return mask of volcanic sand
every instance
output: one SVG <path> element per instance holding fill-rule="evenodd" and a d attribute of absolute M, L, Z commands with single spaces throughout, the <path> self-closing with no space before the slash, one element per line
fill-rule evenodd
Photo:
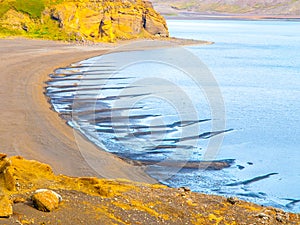
<path fill-rule="evenodd" d="M 52 110 L 47 98 L 44 94 L 45 82 L 49 79 L 49 75 L 56 68 L 66 66 L 93 56 L 100 55 L 108 51 L 107 45 L 81 46 L 52 41 L 19 39 L 0 39 L 0 97 L 1 101 L 0 108 L 0 151 L 12 155 L 20 155 L 29 159 L 37 160 L 49 164 L 53 167 L 55 173 L 62 173 L 71 176 L 95 176 L 109 178 L 123 178 L 135 181 L 148 182 L 156 182 L 146 174 L 141 167 L 133 166 L 113 155 L 98 148 L 78 132 L 69 127 L 66 123 L 57 113 Z M 93 163 L 93 169 L 90 165 L 87 161 Z"/>

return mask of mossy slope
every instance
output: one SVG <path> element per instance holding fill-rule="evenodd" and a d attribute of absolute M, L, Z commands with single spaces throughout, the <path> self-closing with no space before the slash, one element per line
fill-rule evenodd
<path fill-rule="evenodd" d="M 300 218 L 299 214 L 286 213 L 278 209 L 262 207 L 251 203 L 247 203 L 237 199 L 227 199 L 223 197 L 205 195 L 191 192 L 186 188 L 173 189 L 160 185 L 152 185 L 140 183 L 135 183 L 124 180 L 109 180 L 94 178 L 74 178 L 61 175 L 55 175 L 50 166 L 39 162 L 25 159 L 21 157 L 15 157 L 7 158 L 3 153 L 0 159 L 0 196 L 5 196 L 9 198 L 16 204 L 14 207 L 17 211 L 7 222 L 13 222 L 15 216 L 41 224 L 43 218 L 51 221 L 59 219 L 61 223 L 54 223 L 56 224 L 73 224 L 112 224 L 256 224 L 299 224 Z M 40 214 L 30 206 L 30 200 L 22 204 L 15 202 L 20 202 L 19 198 L 30 199 L 31 194 L 36 190 L 42 188 L 53 189 L 62 195 L 63 201 L 60 207 L 53 212 L 46 214 Z M 76 223 L 76 218 L 80 218 L 81 222 Z M 23 215 L 17 212 L 23 212 Z"/>
<path fill-rule="evenodd" d="M 148 38 L 161 36 L 166 37 L 169 35 L 166 23 L 163 17 L 158 14 L 153 8 L 150 2 L 139 0 L 62 0 L 57 1 L 53 0 L 0 0 L 0 36 L 7 36 L 16 35 L 37 38 L 43 38 L 57 40 L 98 41 L 113 42 L 119 39 Z"/>

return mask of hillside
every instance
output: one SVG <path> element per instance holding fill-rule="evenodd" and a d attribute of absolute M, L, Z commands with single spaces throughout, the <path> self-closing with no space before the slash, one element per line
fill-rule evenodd
<path fill-rule="evenodd" d="M 161 13 L 167 15 L 176 15 L 189 12 L 203 14 L 221 14 L 238 15 L 261 16 L 267 16 L 280 17 L 284 16 L 293 17 L 300 17 L 300 0 L 151 0 L 153 4 L 155 9 Z"/>
<path fill-rule="evenodd" d="M 20 36 L 51 39 L 57 40 L 96 41 L 113 42 L 120 39 L 124 40 L 138 38 L 166 37 L 169 35 L 165 20 L 153 8 L 151 3 L 141 0 L 62 0 L 0 0 L 0 36 Z"/>

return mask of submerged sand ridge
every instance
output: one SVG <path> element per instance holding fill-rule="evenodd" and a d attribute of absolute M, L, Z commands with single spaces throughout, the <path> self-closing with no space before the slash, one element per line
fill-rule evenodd
<path fill-rule="evenodd" d="M 88 47 L 72 45 L 49 41 L 45 41 L 18 39 L 12 39 L 10 40 L 0 40 L 0 73 L 1 81 L 0 96 L 1 100 L 0 117 L 0 149 L 4 152 L 10 155 L 21 155 L 27 158 L 49 163 L 54 169 L 55 173 L 64 173 L 68 175 L 75 176 L 99 175 L 89 167 L 79 152 L 72 128 L 68 127 L 56 112 L 50 110 L 50 106 L 44 94 L 44 86 L 49 74 L 57 67 L 64 66 L 105 52 L 105 46 L 99 46 Z M 107 170 L 107 177 L 114 178 L 125 178 L 137 181 L 154 182 L 154 180 L 144 173 L 140 168 L 129 165 L 118 158 L 106 152 L 101 151 L 79 134 L 78 135 L 81 151 L 83 150 L 91 153 L 90 157 L 94 158 L 98 164 L 102 169 Z"/>

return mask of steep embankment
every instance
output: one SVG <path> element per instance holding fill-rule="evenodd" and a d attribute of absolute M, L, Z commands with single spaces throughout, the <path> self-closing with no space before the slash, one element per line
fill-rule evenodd
<path fill-rule="evenodd" d="M 0 217 L 11 217 L 4 220 L 0 218 L 0 223 L 9 224 L 121 224 L 244 224 L 298 224 L 300 215 L 288 213 L 272 208 L 265 208 L 251 203 L 247 203 L 234 198 L 227 198 L 193 193 L 187 188 L 172 189 L 161 185 L 151 185 L 123 180 L 108 180 L 93 178 L 73 178 L 62 175 L 56 176 L 48 165 L 33 161 L 26 160 L 21 157 L 6 158 L 5 154 L 0 154 Z M 34 208 L 35 198 L 31 197 L 36 190 L 41 188 L 54 190 L 62 196 L 62 202 L 58 205 L 51 196 L 45 195 L 40 199 L 48 206 L 53 206 L 56 210 L 52 208 L 51 212 L 41 212 Z"/>
<path fill-rule="evenodd" d="M 263 0 L 265 1 L 257 0 L 192 0 L 150 0 L 154 3 L 154 8 L 158 10 L 161 14 L 171 14 L 176 15 L 182 13 L 189 13 L 191 12 L 203 14 L 226 14 L 239 15 L 258 16 L 289 17 L 300 17 L 300 0 Z"/>
<path fill-rule="evenodd" d="M 119 39 L 148 38 L 155 37 L 166 37 L 169 35 L 166 23 L 163 17 L 158 14 L 153 8 L 151 3 L 141 0 L 117 0 L 113 1 L 109 0 L 62 0 L 58 1 L 52 0 L 0 0 L 0 36 L 13 36 L 17 35 L 22 36 L 38 38 L 44 38 L 57 40 L 98 41 L 113 42 Z"/>

